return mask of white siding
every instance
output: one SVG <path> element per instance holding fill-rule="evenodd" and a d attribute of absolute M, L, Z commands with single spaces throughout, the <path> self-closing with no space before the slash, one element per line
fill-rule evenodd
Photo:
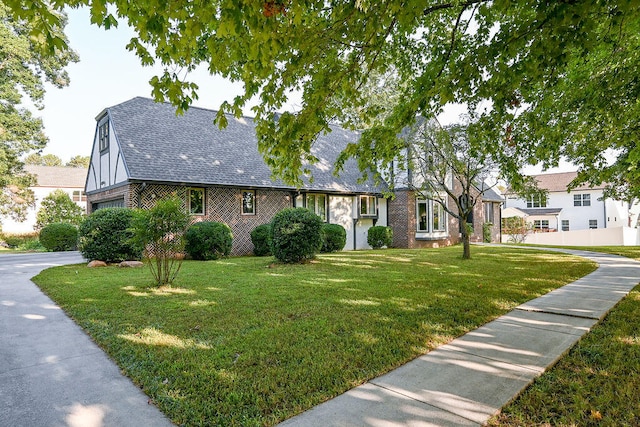
<path fill-rule="evenodd" d="M 606 209 L 606 228 L 624 227 L 635 226 L 635 224 L 631 224 L 631 218 L 630 214 L 629 205 L 627 202 L 619 201 L 615 201 L 611 199 L 606 199 L 605 203 Z"/>
<path fill-rule="evenodd" d="M 348 196 L 341 196 L 329 195 L 329 222 L 335 224 L 341 225 L 345 228 L 347 236 L 347 241 L 344 250 L 354 250 L 354 238 L 353 234 L 355 209 L 354 197 Z"/>
<path fill-rule="evenodd" d="M 374 220 L 371 218 L 357 218 L 358 196 L 339 196 L 331 195 L 329 199 L 330 211 L 329 222 L 342 225 L 345 229 L 347 233 L 347 242 L 344 249 L 350 250 L 371 249 L 367 242 L 368 229 L 374 225 Z M 387 200 L 382 198 L 377 198 L 378 218 L 375 225 L 387 226 Z"/>
<path fill-rule="evenodd" d="M 536 219 L 548 219 L 550 224 L 550 228 L 561 230 L 562 220 L 568 220 L 569 224 L 570 230 L 580 230 L 589 229 L 589 220 L 596 220 L 599 228 L 604 228 L 613 224 L 607 225 L 605 213 L 605 202 L 599 199 L 603 194 L 602 190 L 598 189 L 574 191 L 570 193 L 562 192 L 550 192 L 548 195 L 546 208 L 561 208 L 562 210 L 557 216 L 553 215 L 541 216 L 533 214 L 526 218 L 530 222 Z M 505 208 L 513 207 L 524 209 L 536 209 L 534 208 L 527 208 L 526 200 L 519 198 L 513 198 L 513 196 L 508 196 L 505 203 Z M 590 194 L 590 206 L 574 206 L 574 195 Z M 619 217 L 616 221 L 620 221 Z"/>
<path fill-rule="evenodd" d="M 85 191 L 90 192 L 118 184 L 127 181 L 128 177 L 120 149 L 112 124 L 109 122 L 109 148 L 105 152 L 101 153 L 99 149 L 99 134 L 97 130 L 94 136 L 93 146 L 88 178 Z M 104 123 L 104 119 L 97 121 L 96 130 L 100 125 Z"/>
<path fill-rule="evenodd" d="M 24 221 L 18 222 L 8 217 L 2 218 L 2 231 L 6 233 L 16 234 L 29 233 L 33 232 L 36 221 L 36 216 L 41 206 L 42 200 L 54 191 L 60 189 L 66 192 L 73 201 L 73 191 L 82 191 L 82 188 L 68 188 L 46 187 L 31 187 L 35 198 L 35 205 L 27 209 L 26 217 Z M 86 201 L 79 201 L 75 203 L 78 205 L 86 212 Z"/>

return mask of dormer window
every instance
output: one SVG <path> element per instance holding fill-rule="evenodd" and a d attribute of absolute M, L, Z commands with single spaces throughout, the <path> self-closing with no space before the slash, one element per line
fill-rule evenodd
<path fill-rule="evenodd" d="M 99 151 L 102 152 L 108 150 L 109 146 L 109 123 L 107 120 L 106 122 L 99 126 Z"/>

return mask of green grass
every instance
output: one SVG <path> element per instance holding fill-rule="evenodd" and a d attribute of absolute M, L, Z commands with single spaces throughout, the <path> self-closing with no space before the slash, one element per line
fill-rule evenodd
<path fill-rule="evenodd" d="M 528 426 L 532 425 L 593 426 L 640 426 L 640 322 L 638 316 L 640 312 L 640 286 L 638 286 L 609 313 L 607 317 L 588 334 L 563 358 L 551 369 L 539 378 L 488 424 L 492 426 Z M 629 257 L 640 261 L 640 247 L 574 247 L 578 249 L 610 253 Z"/>
<path fill-rule="evenodd" d="M 203 425 L 246 426 L 273 425 L 404 363 L 511 310 L 518 305 L 588 273 L 596 267 L 593 263 L 571 256 L 500 247 L 473 247 L 473 260 L 462 261 L 460 246 L 433 250 L 386 250 L 323 255 L 309 265 L 275 265 L 272 258 L 247 257 L 205 262 L 185 262 L 173 288 L 149 289 L 151 278 L 147 269 L 89 268 L 77 265 L 48 269 L 35 278 L 40 287 L 68 312 L 173 421 L 180 425 Z"/>

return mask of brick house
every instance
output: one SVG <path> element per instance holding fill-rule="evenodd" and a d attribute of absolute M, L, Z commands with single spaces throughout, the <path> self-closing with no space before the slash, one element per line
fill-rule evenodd
<path fill-rule="evenodd" d="M 347 231 L 346 249 L 367 249 L 367 230 L 375 224 L 387 226 L 387 201 L 382 195 L 384 188 L 376 185 L 370 180 L 358 182 L 360 174 L 355 161 L 348 162 L 339 178 L 333 175 L 332 168 L 339 152 L 349 143 L 357 140 L 358 135 L 335 126 L 329 134 L 320 136 L 313 148 L 313 154 L 320 160 L 310 167 L 314 181 L 306 180 L 304 186 L 298 189 L 271 178 L 271 172 L 258 151 L 253 120 L 247 117 L 237 118 L 229 116 L 227 128 L 219 129 L 213 122 L 217 111 L 193 107 L 178 117 L 173 106 L 138 97 L 106 109 L 97 116 L 97 124 L 86 184 L 88 212 L 105 207 L 149 208 L 160 198 L 175 194 L 181 198 L 196 221 L 206 220 L 224 222 L 231 227 L 234 237 L 232 253 L 237 255 L 251 253 L 253 249 L 249 234 L 256 226 L 269 222 L 275 213 L 287 207 L 305 207 L 320 215 L 325 221 L 342 225 Z"/>
<path fill-rule="evenodd" d="M 389 222 L 394 231 L 393 242 L 393 247 L 420 248 L 426 248 L 446 246 L 459 243 L 461 239 L 459 221 L 445 212 L 436 202 L 424 199 L 416 195 L 415 191 L 406 188 L 396 189 L 394 199 L 388 202 Z M 500 208 L 503 198 L 490 188 L 484 190 L 483 194 L 474 207 L 473 213 L 469 219 L 473 225 L 472 242 L 483 242 L 483 225 L 490 222 L 491 242 L 500 242 L 501 236 L 501 212 Z M 476 185 L 476 198 L 481 191 Z M 453 201 L 449 199 L 449 206 L 454 205 Z"/>
<path fill-rule="evenodd" d="M 348 143 L 357 141 L 360 135 L 333 125 L 329 134 L 319 136 L 311 151 L 320 160 L 309 167 L 314 180 L 305 179 L 300 189 L 271 178 L 271 172 L 258 151 L 253 118 L 228 116 L 228 126 L 221 130 L 213 123 L 217 111 L 193 107 L 178 117 L 173 106 L 138 97 L 103 110 L 98 116 L 86 186 L 88 214 L 103 207 L 149 208 L 160 198 L 176 193 L 184 202 L 184 206 L 194 217 L 195 221 L 206 220 L 224 222 L 231 227 L 234 237 L 232 253 L 238 255 L 251 253 L 253 249 L 249 234 L 256 226 L 269 222 L 276 213 L 285 207 L 302 207 L 312 210 L 328 222 L 342 225 L 347 231 L 346 250 L 367 249 L 367 230 L 374 225 L 390 225 L 397 236 L 394 247 L 419 247 L 409 237 L 416 221 L 416 201 L 410 193 L 398 192 L 392 201 L 382 196 L 387 190 L 385 184 L 377 185 L 370 179 L 363 182 L 356 161 L 349 160 L 338 177 L 333 174 L 333 166 L 338 155 Z M 438 234 L 440 244 L 451 244 L 458 240 L 458 225 L 443 216 L 441 220 L 447 224 Z"/>

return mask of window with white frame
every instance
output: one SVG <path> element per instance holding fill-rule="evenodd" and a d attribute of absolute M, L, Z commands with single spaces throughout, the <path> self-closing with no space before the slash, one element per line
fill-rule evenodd
<path fill-rule="evenodd" d="M 187 196 L 188 208 L 189 213 L 193 215 L 205 215 L 205 194 L 203 188 L 189 188 Z"/>
<path fill-rule="evenodd" d="M 574 194 L 574 206 L 591 206 L 590 194 Z"/>
<path fill-rule="evenodd" d="M 109 123 L 108 121 L 99 126 L 99 151 L 101 152 L 107 150 L 109 146 Z"/>
<path fill-rule="evenodd" d="M 430 232 L 429 221 L 430 201 L 426 199 L 418 199 L 416 203 L 417 203 L 416 209 L 417 213 L 417 232 Z"/>
<path fill-rule="evenodd" d="M 542 195 L 536 194 L 538 195 L 532 195 L 528 197 L 526 202 L 527 204 L 527 208 L 531 208 L 546 207 L 547 205 L 546 197 Z"/>
<path fill-rule="evenodd" d="M 570 221 L 568 220 L 561 220 L 561 225 L 562 231 L 570 231 Z"/>
<path fill-rule="evenodd" d="M 488 202 L 484 203 L 484 220 L 485 222 L 494 223 L 494 217 L 495 219 L 494 212 L 494 204 L 491 202 Z"/>
<path fill-rule="evenodd" d="M 447 228 L 446 225 L 446 212 L 441 204 L 431 199 L 416 199 L 416 231 L 420 233 L 445 232 Z"/>
<path fill-rule="evenodd" d="M 360 196 L 359 199 L 360 208 L 359 211 L 361 217 L 377 217 L 377 198 L 374 196 Z"/>
<path fill-rule="evenodd" d="M 549 220 L 534 220 L 534 229 L 539 230 L 548 230 L 549 228 Z"/>
<path fill-rule="evenodd" d="M 84 191 L 80 190 L 74 190 L 72 194 L 72 200 L 75 202 L 85 202 L 86 200 L 86 195 Z"/>
<path fill-rule="evenodd" d="M 242 191 L 242 202 L 241 211 L 242 215 L 256 215 L 256 204 L 255 191 L 250 190 L 248 191 Z"/>
<path fill-rule="evenodd" d="M 432 201 L 432 213 L 433 211 L 432 220 L 432 227 L 434 232 L 439 232 L 446 231 L 446 221 L 445 212 L 443 207 L 439 202 Z"/>
<path fill-rule="evenodd" d="M 597 229 L 598 227 L 598 223 L 597 219 L 591 219 L 593 220 L 589 220 L 589 229 Z"/>
<path fill-rule="evenodd" d="M 306 208 L 314 213 L 320 217 L 324 221 L 328 220 L 327 219 L 326 215 L 327 211 L 327 196 L 323 194 L 307 194 L 306 199 Z"/>

